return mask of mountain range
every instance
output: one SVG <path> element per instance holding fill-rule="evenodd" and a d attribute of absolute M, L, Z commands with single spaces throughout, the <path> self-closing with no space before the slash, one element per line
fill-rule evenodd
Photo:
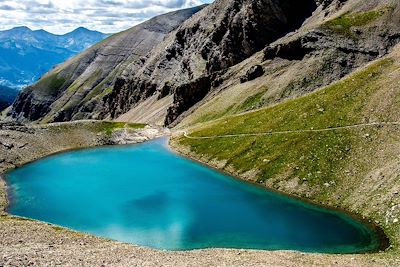
<path fill-rule="evenodd" d="M 107 37 L 109 35 L 80 27 L 69 33 L 62 35 L 56 35 L 43 30 L 32 30 L 27 27 L 17 27 L 9 30 L 0 31 L 0 84 L 13 88 L 22 88 L 37 81 L 41 76 L 57 64 L 61 63 L 71 57 L 84 50 Z"/>
<path fill-rule="evenodd" d="M 81 119 L 116 119 L 174 126 L 196 110 L 213 105 L 213 114 L 218 110 L 225 115 L 240 112 L 249 93 L 259 94 L 261 101 L 248 109 L 269 105 L 290 97 L 298 96 L 329 84 L 373 60 L 386 54 L 400 39 L 398 35 L 400 28 L 396 21 L 397 4 L 380 3 L 375 1 L 357 3 L 357 7 L 343 11 L 342 7 L 349 1 L 327 0 L 278 1 L 220 0 L 210 5 L 178 11 L 159 16 L 123 32 L 114 35 L 53 69 L 38 82 L 25 90 L 18 98 L 9 114 L 13 118 L 32 121 L 65 121 Z M 241 95 L 229 95 L 230 101 L 217 101 L 227 89 L 241 91 Z M 360 14 L 360 18 L 340 17 L 336 20 L 328 20 L 336 16 L 344 16 L 344 12 Z M 257 83 L 242 83 L 255 78 L 251 72 L 254 68 L 259 70 Z M 220 116 L 210 114 L 209 118 Z M 247 74 L 251 79 L 243 78 Z"/>

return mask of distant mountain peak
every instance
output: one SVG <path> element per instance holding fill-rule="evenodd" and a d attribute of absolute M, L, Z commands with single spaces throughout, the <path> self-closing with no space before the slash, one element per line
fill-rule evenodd
<path fill-rule="evenodd" d="M 40 30 L 34 30 L 34 32 L 41 33 L 50 33 L 48 32 L 47 31 L 43 29 L 38 29 Z"/>
<path fill-rule="evenodd" d="M 15 27 L 9 30 L 12 31 L 27 32 L 32 32 L 32 31 L 29 27 L 25 26 L 19 26 Z"/>
<path fill-rule="evenodd" d="M 29 27 L 25 26 L 17 26 L 11 29 L 20 29 L 31 30 Z"/>
<path fill-rule="evenodd" d="M 73 32 L 84 32 L 93 31 L 81 26 L 72 31 Z"/>
<path fill-rule="evenodd" d="M 91 30 L 87 28 L 80 26 L 82 27 L 79 27 L 72 31 L 66 34 L 81 33 L 94 33 L 105 34 L 103 33 L 95 30 Z"/>

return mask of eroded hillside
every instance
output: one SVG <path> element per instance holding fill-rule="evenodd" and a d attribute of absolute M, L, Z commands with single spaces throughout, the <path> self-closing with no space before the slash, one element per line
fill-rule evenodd
<path fill-rule="evenodd" d="M 206 97 L 187 112 L 180 116 L 175 123 L 180 122 L 180 126 L 186 126 L 204 122 L 227 115 L 239 113 L 278 103 L 288 98 L 295 98 L 338 80 L 354 70 L 377 58 L 384 56 L 400 41 L 400 7 L 398 1 L 357 1 L 341 3 L 335 1 L 326 9 L 314 12 L 313 16 L 308 19 L 301 29 L 280 39 L 241 63 L 230 68 L 225 74 L 220 77 L 221 85 L 210 92 Z M 255 65 L 263 68 L 263 74 L 246 82 L 242 80 Z"/>

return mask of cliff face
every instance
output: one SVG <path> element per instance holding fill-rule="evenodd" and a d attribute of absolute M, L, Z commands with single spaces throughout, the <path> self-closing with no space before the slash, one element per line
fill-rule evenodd
<path fill-rule="evenodd" d="M 42 121 L 64 121 L 82 119 L 114 119 L 163 124 L 173 126 L 202 106 L 211 105 L 213 110 L 224 109 L 234 113 L 242 110 L 229 108 L 246 99 L 250 93 L 242 89 L 242 96 L 222 105 L 212 106 L 221 93 L 232 88 L 248 86 L 250 80 L 260 88 L 264 85 L 276 89 L 268 91 L 266 100 L 254 106 L 267 105 L 288 97 L 296 96 L 328 84 L 376 58 L 386 54 L 400 39 L 399 5 L 395 0 L 378 1 L 344 0 L 219 0 L 208 6 L 186 10 L 160 16 L 120 34 L 113 36 L 47 74 L 41 81 L 24 91 L 14 104 L 9 116 L 19 120 Z M 254 76 L 250 72 L 256 65 L 259 73 Z"/>
<path fill-rule="evenodd" d="M 203 98 L 218 82 L 219 73 L 247 58 L 270 43 L 274 41 L 300 26 L 312 13 L 317 5 L 313 0 L 291 1 L 232 1 L 217 1 L 194 16 L 183 24 L 158 47 L 152 51 L 152 55 L 143 66 L 134 63 L 125 70 L 114 90 L 107 99 L 106 106 L 112 117 L 116 117 L 128 111 L 137 103 L 144 100 L 150 95 L 158 94 L 160 99 L 168 94 L 173 94 L 173 104 L 166 109 L 165 122 L 168 126 L 183 112 Z"/>

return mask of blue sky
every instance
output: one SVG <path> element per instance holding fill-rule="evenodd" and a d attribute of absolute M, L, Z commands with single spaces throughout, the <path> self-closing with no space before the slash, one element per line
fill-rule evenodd
<path fill-rule="evenodd" d="M 212 0 L 16 0 L 12 1 L 6 0 L 0 0 L 0 30 L 9 29 L 16 26 L 27 26 L 33 29 L 44 29 L 54 33 L 61 34 L 72 30 L 81 26 L 100 31 L 110 33 L 121 31 L 159 14 L 165 13 L 174 10 L 212 2 Z"/>

